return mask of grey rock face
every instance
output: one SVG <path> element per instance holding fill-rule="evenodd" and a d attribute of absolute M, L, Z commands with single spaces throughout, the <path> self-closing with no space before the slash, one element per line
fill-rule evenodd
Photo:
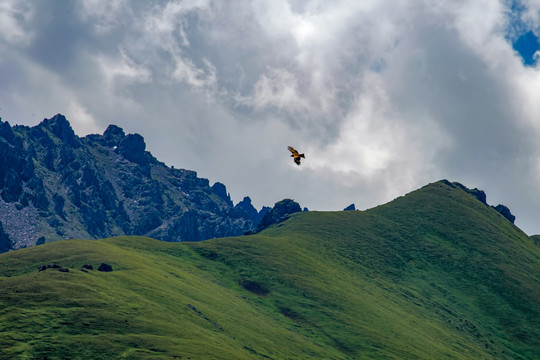
<path fill-rule="evenodd" d="M 11 241 L 8 235 L 4 230 L 1 221 L 0 223 L 0 253 L 8 251 L 11 247 Z"/>
<path fill-rule="evenodd" d="M 250 197 L 246 197 L 235 206 L 235 210 L 245 212 L 252 220 L 255 224 L 259 224 L 266 213 L 272 209 L 265 206 L 259 211 L 252 205 Z"/>
<path fill-rule="evenodd" d="M 269 211 L 265 214 L 258 226 L 256 231 L 261 231 L 270 226 L 274 224 L 279 223 L 287 219 L 289 215 L 297 212 L 301 212 L 302 210 L 299 204 L 290 199 L 285 199 L 276 203 L 274 207 Z"/>
<path fill-rule="evenodd" d="M 356 210 L 354 203 L 350 205 L 343 209 L 345 210 L 342 211 L 351 211 Z"/>
<path fill-rule="evenodd" d="M 0 121 L 0 225 L 0 252 L 33 245 L 40 239 L 40 243 L 67 238 L 85 238 L 90 239 L 121 235 L 143 235 L 166 241 L 195 241 L 218 237 L 239 235 L 255 229 L 256 223 L 249 214 L 235 209 L 223 183 L 209 187 L 209 181 L 198 177 L 195 171 L 170 168 L 156 159 L 147 151 L 143 136 L 136 134 L 125 134 L 122 129 L 111 124 L 102 135 L 91 135 L 81 138 L 75 134 L 66 118 L 59 114 L 33 127 L 21 126 L 10 127 L 9 123 Z"/>
<path fill-rule="evenodd" d="M 504 205 L 500 204 L 494 207 L 501 215 L 502 215 L 511 222 L 514 223 L 515 219 L 515 217 L 511 212 L 509 208 Z"/>
<path fill-rule="evenodd" d="M 146 164 L 149 159 L 145 152 L 146 145 L 142 136 L 138 134 L 130 134 L 122 139 L 116 150 L 120 154 L 126 159 L 132 162 L 139 164 Z"/>

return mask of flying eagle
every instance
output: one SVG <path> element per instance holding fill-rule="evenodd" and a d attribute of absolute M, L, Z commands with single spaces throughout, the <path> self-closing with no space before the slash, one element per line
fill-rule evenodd
<path fill-rule="evenodd" d="M 301 159 L 299 158 L 305 158 L 304 154 L 299 154 L 297 150 L 290 146 L 288 146 L 288 150 L 292 153 L 291 157 L 294 157 L 294 162 L 298 165 L 302 164 L 301 163 Z"/>

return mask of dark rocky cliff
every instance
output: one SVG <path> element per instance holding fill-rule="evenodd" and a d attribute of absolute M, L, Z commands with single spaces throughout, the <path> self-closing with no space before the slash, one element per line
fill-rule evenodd
<path fill-rule="evenodd" d="M 211 187 L 207 179 L 199 178 L 194 171 L 171 168 L 160 162 L 147 151 L 143 137 L 138 134 L 125 134 L 122 129 L 111 124 L 102 135 L 90 135 L 81 138 L 76 135 L 65 117 L 59 114 L 50 119 L 46 119 L 35 127 L 17 126 L 11 127 L 9 123 L 0 121 L 0 252 L 66 238 L 100 238 L 119 235 L 143 235 L 166 241 L 196 241 L 217 237 L 239 235 L 256 228 L 260 216 L 258 212 L 247 211 L 240 206 L 235 208 L 223 184 L 217 183 Z"/>

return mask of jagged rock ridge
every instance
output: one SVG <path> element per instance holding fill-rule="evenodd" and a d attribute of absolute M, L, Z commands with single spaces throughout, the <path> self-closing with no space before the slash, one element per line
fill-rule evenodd
<path fill-rule="evenodd" d="M 488 206 L 486 193 L 484 191 L 477 188 L 471 189 L 465 186 L 458 182 L 451 182 L 445 179 L 442 182 L 452 187 L 458 187 L 462 189 L 475 197 L 484 204 Z M 498 212 L 504 217 L 512 223 L 516 222 L 515 221 L 515 217 L 507 206 L 500 204 L 496 206 L 490 206 Z"/>
<path fill-rule="evenodd" d="M 217 237 L 238 235 L 254 229 L 267 209 L 260 213 L 252 207 L 245 206 L 246 199 L 235 207 L 223 184 L 217 183 L 210 187 L 208 179 L 198 178 L 195 171 L 171 168 L 160 162 L 147 151 L 143 137 L 138 134 L 126 134 L 118 126 L 110 125 L 102 135 L 77 136 L 64 116 L 59 114 L 33 127 L 21 126 L 11 127 L 9 123 L 0 121 L 0 222 L 0 252 L 66 238 L 100 238 L 119 235 L 143 235 L 166 241 L 196 241 Z"/>

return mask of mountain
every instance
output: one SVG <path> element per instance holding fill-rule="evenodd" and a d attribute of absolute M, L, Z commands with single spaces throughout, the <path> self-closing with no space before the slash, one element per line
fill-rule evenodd
<path fill-rule="evenodd" d="M 440 180 L 384 205 L 365 211 L 319 212 L 298 212 L 254 235 L 216 239 L 199 242 L 167 243 L 141 237 L 120 237 L 94 241 L 76 240 L 61 241 L 0 254 L 0 359 L 384 359 L 539 359 L 540 352 L 540 245 L 470 190 L 455 183 Z M 102 262 L 111 266 L 112 272 L 95 271 Z"/>
<path fill-rule="evenodd" d="M 93 239 L 121 235 L 143 235 L 172 242 L 189 240 L 193 241 L 225 236 L 239 235 L 255 229 L 261 216 L 252 206 L 247 212 L 244 207 L 234 206 L 223 184 L 217 183 L 210 187 L 207 179 L 199 178 L 194 171 L 171 168 L 160 162 L 147 151 L 143 137 L 138 134 L 125 134 L 122 129 L 111 124 L 102 135 L 77 136 L 64 116 L 58 114 L 34 127 L 14 126 L 0 120 L 0 232 L 0 252 L 67 238 Z"/>

